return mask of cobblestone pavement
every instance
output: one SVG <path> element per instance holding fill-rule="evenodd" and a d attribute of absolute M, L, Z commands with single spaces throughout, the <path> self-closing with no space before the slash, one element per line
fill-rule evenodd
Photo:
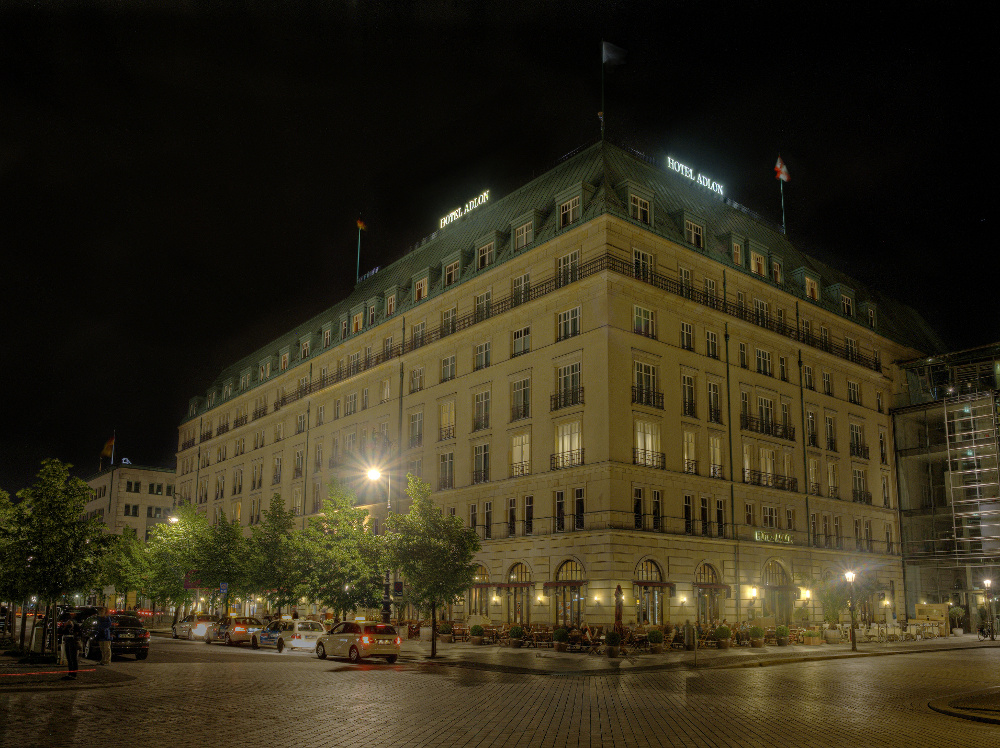
<path fill-rule="evenodd" d="M 409 662 L 354 666 L 342 661 L 321 661 L 305 653 L 254 652 L 165 639 L 153 641 L 149 660 L 140 663 L 124 657 L 56 690 L 7 683 L 0 690 L 0 745 L 25 748 L 127 741 L 131 746 L 154 740 L 178 744 L 293 746 L 405 746 L 584 748 L 667 746 L 938 746 L 999 744 L 998 726 L 965 720 L 930 710 L 928 701 L 981 691 L 992 685 L 1000 664 L 999 647 L 975 647 L 946 651 L 922 651 L 906 655 L 793 662 L 766 667 L 717 669 L 678 667 L 544 675 L 442 666 L 421 661 L 415 648 Z M 15 674 L 8 666 L 0 674 Z"/>

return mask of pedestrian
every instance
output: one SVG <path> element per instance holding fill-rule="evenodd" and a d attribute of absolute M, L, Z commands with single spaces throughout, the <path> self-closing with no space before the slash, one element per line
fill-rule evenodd
<path fill-rule="evenodd" d="M 298 620 L 299 616 L 297 609 L 293 609 L 292 618 L 294 620 Z"/>
<path fill-rule="evenodd" d="M 100 665 L 109 665 L 111 660 L 112 622 L 107 610 L 105 608 L 98 620 L 97 637 L 101 652 L 101 658 Z"/>
<path fill-rule="evenodd" d="M 66 611 L 61 618 L 60 633 L 62 637 L 62 643 L 65 651 L 67 663 L 67 675 L 63 676 L 63 680 L 75 680 L 79 669 L 78 660 L 79 646 L 79 640 L 81 629 L 79 622 L 74 619 L 70 613 Z"/>

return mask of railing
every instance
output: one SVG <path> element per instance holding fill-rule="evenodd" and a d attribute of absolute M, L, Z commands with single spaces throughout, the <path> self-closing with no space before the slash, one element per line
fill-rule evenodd
<path fill-rule="evenodd" d="M 281 478 L 280 473 L 273 474 L 272 485 L 277 485 L 281 482 Z"/>
<path fill-rule="evenodd" d="M 409 439 L 409 447 L 411 448 L 422 447 L 422 433 L 420 434 L 411 435 Z"/>
<path fill-rule="evenodd" d="M 489 469 L 479 470 L 473 471 L 472 480 L 473 484 L 479 484 L 484 483 L 489 481 Z"/>
<path fill-rule="evenodd" d="M 872 494 L 868 491 L 857 489 L 852 489 L 852 502 L 870 505 L 872 504 Z"/>
<path fill-rule="evenodd" d="M 474 417 L 473 422 L 473 432 L 490 428 L 490 420 L 488 415 L 479 415 Z"/>
<path fill-rule="evenodd" d="M 303 477 L 303 468 L 300 466 L 298 466 L 293 469 L 293 479 L 297 479 Z"/>
<path fill-rule="evenodd" d="M 439 476 L 438 486 L 440 490 L 450 489 L 454 487 L 454 475 L 448 475 L 446 476 Z"/>
<path fill-rule="evenodd" d="M 710 477 L 717 479 L 724 479 L 723 465 L 719 464 L 710 464 Z"/>
<path fill-rule="evenodd" d="M 696 405 L 695 401 L 691 400 L 684 400 L 682 403 L 683 415 L 687 417 L 696 417 Z"/>
<path fill-rule="evenodd" d="M 253 421 L 263 417 L 267 414 L 267 406 L 260 406 L 262 407 L 255 408 L 252 412 Z"/>
<path fill-rule="evenodd" d="M 512 406 L 511 411 L 511 422 L 525 419 L 530 417 L 530 404 L 522 404 L 518 405 Z"/>
<path fill-rule="evenodd" d="M 708 412 L 709 416 L 709 421 L 718 424 L 722 424 L 722 418 L 720 409 L 716 407 L 710 407 Z"/>
<path fill-rule="evenodd" d="M 552 454 L 550 458 L 550 470 L 564 469 L 582 465 L 584 464 L 584 450 L 580 449 Z"/>
<path fill-rule="evenodd" d="M 200 442 L 204 442 L 210 440 L 212 437 L 212 433 L 209 429 L 209 431 L 205 431 L 200 434 Z"/>
<path fill-rule="evenodd" d="M 665 453 L 633 448 L 633 464 L 661 469 L 665 469 Z"/>
<path fill-rule="evenodd" d="M 216 429 L 215 436 L 219 436 L 226 433 L 231 429 L 228 423 L 224 423 L 219 425 Z"/>
<path fill-rule="evenodd" d="M 245 414 L 235 417 L 233 424 L 233 429 L 238 428 L 248 423 L 248 416 Z"/>
<path fill-rule="evenodd" d="M 741 414 L 741 429 L 764 434 L 791 441 L 795 441 L 795 428 L 791 426 L 768 419 L 764 419 L 747 414 Z"/>
<path fill-rule="evenodd" d="M 819 447 L 818 435 L 815 433 L 809 433 L 807 437 L 807 446 L 817 448 Z"/>
<path fill-rule="evenodd" d="M 184 441 L 181 446 L 181 450 L 189 449 L 195 445 L 195 440 L 193 437 Z"/>
<path fill-rule="evenodd" d="M 563 389 L 551 395 L 550 400 L 550 410 L 554 411 L 563 408 L 571 406 L 584 404 L 584 388 L 581 386 Z"/>
<path fill-rule="evenodd" d="M 754 485 L 770 487 L 782 490 L 794 492 L 797 491 L 797 478 L 747 469 L 745 467 L 744 472 L 744 483 Z"/>
<path fill-rule="evenodd" d="M 835 486 L 828 486 L 828 497 L 832 499 L 839 499 L 839 487 Z"/>
<path fill-rule="evenodd" d="M 449 426 L 441 427 L 439 431 L 439 441 L 443 441 L 448 440 L 455 438 L 455 428 L 454 424 Z"/>
<path fill-rule="evenodd" d="M 837 452 L 836 439 L 831 437 L 827 437 L 827 451 Z"/>
<path fill-rule="evenodd" d="M 853 457 L 858 457 L 868 459 L 869 457 L 869 449 L 868 445 L 856 442 L 850 442 L 850 455 Z"/>
<path fill-rule="evenodd" d="M 651 325 L 634 325 L 633 329 L 634 333 L 651 339 L 657 340 L 655 330 Z"/>
<path fill-rule="evenodd" d="M 821 488 L 820 484 L 816 483 L 809 483 L 809 494 L 816 496 L 821 496 Z"/>
<path fill-rule="evenodd" d="M 683 468 L 683 472 L 687 474 L 697 474 L 697 460 L 684 460 Z"/>
<path fill-rule="evenodd" d="M 510 465 L 509 476 L 510 478 L 526 476 L 530 474 L 530 461 L 524 461 L 522 462 L 514 463 Z"/>
<path fill-rule="evenodd" d="M 632 403 L 639 404 L 660 409 L 664 409 L 664 397 L 662 392 L 658 392 L 651 389 L 637 386 L 632 386 Z"/>

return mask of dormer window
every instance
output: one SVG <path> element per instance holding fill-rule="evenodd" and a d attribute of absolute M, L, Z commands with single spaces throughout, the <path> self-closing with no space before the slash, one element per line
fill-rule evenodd
<path fill-rule="evenodd" d="M 759 276 L 766 277 L 766 265 L 764 256 L 757 252 L 751 250 L 751 271 Z"/>
<path fill-rule="evenodd" d="M 395 300 L 395 294 L 386 297 L 386 316 L 388 317 L 392 316 L 395 312 L 396 303 Z"/>
<path fill-rule="evenodd" d="M 329 327 L 323 330 L 323 347 L 325 348 L 329 347 L 332 343 L 332 331 Z"/>
<path fill-rule="evenodd" d="M 289 353 L 286 352 L 281 354 L 280 363 L 280 370 L 284 371 L 288 368 L 289 362 Z"/>
<path fill-rule="evenodd" d="M 302 341 L 300 348 L 300 358 L 304 359 L 308 357 L 310 352 L 310 346 L 309 341 Z"/>
<path fill-rule="evenodd" d="M 743 267 L 743 251 L 742 244 L 733 242 L 732 247 L 732 255 L 733 263 L 738 266 Z"/>
<path fill-rule="evenodd" d="M 266 362 L 259 365 L 258 377 L 258 381 L 262 381 L 268 379 L 270 375 L 270 362 Z"/>
<path fill-rule="evenodd" d="M 841 295 L 842 310 L 843 314 L 848 317 L 853 317 L 853 299 L 849 296 L 845 294 Z"/>
<path fill-rule="evenodd" d="M 630 196 L 630 214 L 633 219 L 648 225 L 650 224 L 649 201 L 634 194 Z"/>
<path fill-rule="evenodd" d="M 776 284 L 780 284 L 783 282 L 782 269 L 780 262 L 776 260 L 772 260 L 772 279 Z"/>
<path fill-rule="evenodd" d="M 519 226 L 515 229 L 515 250 L 522 249 L 533 242 L 533 222 L 530 221 Z"/>
<path fill-rule="evenodd" d="M 352 334 L 357 333 L 361 331 L 363 326 L 363 312 L 356 312 L 352 317 L 351 326 L 351 330 Z"/>
<path fill-rule="evenodd" d="M 494 243 L 491 242 L 479 248 L 477 254 L 477 268 L 482 269 L 493 263 L 494 255 Z"/>
<path fill-rule="evenodd" d="M 704 248 L 704 230 L 702 226 L 690 220 L 685 220 L 685 237 L 688 243 L 700 248 Z"/>
<path fill-rule="evenodd" d="M 868 323 L 870 328 L 874 330 L 876 325 L 875 310 L 869 307 L 868 312 Z"/>
<path fill-rule="evenodd" d="M 341 339 L 347 339 L 349 332 L 349 324 L 346 319 L 342 320 L 341 327 Z"/>
<path fill-rule="evenodd" d="M 817 301 L 819 297 L 819 286 L 816 280 L 806 277 L 805 281 L 806 293 L 807 298 Z"/>
<path fill-rule="evenodd" d="M 374 304 L 371 304 L 368 308 L 368 325 L 372 327 L 375 323 L 375 319 L 376 309 Z"/>
<path fill-rule="evenodd" d="M 414 300 L 418 302 L 426 298 L 428 290 L 428 279 L 425 277 L 416 281 L 414 285 Z"/>
<path fill-rule="evenodd" d="M 459 262 L 455 261 L 447 265 L 444 270 L 444 286 L 447 287 L 457 282 L 459 274 Z"/>
<path fill-rule="evenodd" d="M 569 200 L 560 204 L 559 209 L 559 213 L 560 217 L 559 221 L 560 229 L 580 220 L 580 197 L 574 197 Z"/>

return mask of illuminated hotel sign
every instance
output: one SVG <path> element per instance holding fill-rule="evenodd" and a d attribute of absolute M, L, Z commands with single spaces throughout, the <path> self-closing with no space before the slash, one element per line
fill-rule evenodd
<path fill-rule="evenodd" d="M 460 218 L 469 212 L 486 203 L 489 198 L 489 190 L 483 191 L 483 193 L 469 201 L 462 207 L 457 208 L 445 216 L 440 219 L 439 228 L 443 228 L 452 222 Z"/>
<path fill-rule="evenodd" d="M 720 184 L 701 174 L 695 174 L 694 170 L 670 157 L 667 157 L 667 164 L 668 168 L 696 182 L 700 185 L 715 192 L 721 196 L 723 195 L 723 186 Z"/>
<path fill-rule="evenodd" d="M 786 533 L 774 533 L 770 532 L 756 531 L 755 534 L 755 540 L 761 542 L 766 542 L 788 544 L 792 544 L 792 538 L 790 534 Z"/>

